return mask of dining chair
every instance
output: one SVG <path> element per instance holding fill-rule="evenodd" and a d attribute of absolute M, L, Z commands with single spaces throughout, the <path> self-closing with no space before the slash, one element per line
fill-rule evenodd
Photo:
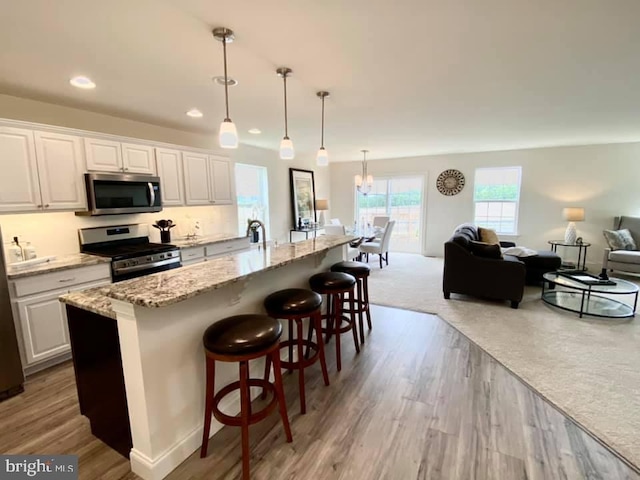
<path fill-rule="evenodd" d="M 324 229 L 326 235 L 346 235 L 346 230 L 344 225 L 325 225 Z M 360 251 L 358 248 L 354 248 L 348 245 L 347 250 L 347 259 L 351 260 L 360 257 Z"/>
<path fill-rule="evenodd" d="M 381 238 L 384 232 L 384 230 L 389 222 L 391 216 L 374 216 L 372 225 L 375 233 L 376 238 Z"/>
<path fill-rule="evenodd" d="M 388 253 L 390 238 L 396 222 L 397 221 L 393 220 L 388 222 L 381 238 L 368 242 L 362 243 L 359 247 L 360 252 L 366 254 L 366 260 L 368 263 L 370 253 L 379 255 L 380 268 L 383 268 L 383 259 L 388 266 L 388 259 L 389 253 Z"/>

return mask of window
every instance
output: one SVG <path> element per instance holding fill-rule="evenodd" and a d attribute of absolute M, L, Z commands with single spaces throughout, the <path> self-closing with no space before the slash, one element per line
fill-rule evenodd
<path fill-rule="evenodd" d="M 421 253 L 422 249 L 421 233 L 422 229 L 422 214 L 423 176 L 412 176 L 410 177 L 390 177 L 386 178 L 376 177 L 370 193 L 366 196 L 361 194 L 356 190 L 355 217 L 360 226 L 371 225 L 375 216 L 388 216 L 396 222 L 391 239 L 391 247 L 393 251 Z"/>
<path fill-rule="evenodd" d="M 521 167 L 498 167 L 494 168 L 482 168 L 476 169 L 475 175 L 474 192 L 475 224 L 486 228 L 490 228 L 501 234 L 516 234 L 521 180 Z"/>
<path fill-rule="evenodd" d="M 265 225 L 265 230 L 269 233 L 269 211 L 267 167 L 236 163 L 235 168 L 236 195 L 237 199 L 238 231 L 242 237 L 246 234 L 248 219 L 260 219 Z"/>

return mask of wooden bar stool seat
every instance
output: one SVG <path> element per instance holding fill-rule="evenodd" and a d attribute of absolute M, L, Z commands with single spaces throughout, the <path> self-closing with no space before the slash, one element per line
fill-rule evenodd
<path fill-rule="evenodd" d="M 282 327 L 279 322 L 265 315 L 251 314 L 228 317 L 217 322 L 208 327 L 203 336 L 203 341 L 206 357 L 206 390 L 204 428 L 201 450 L 201 457 L 205 457 L 207 453 L 212 414 L 221 424 L 242 427 L 242 449 L 243 479 L 250 479 L 249 426 L 264 419 L 278 406 L 287 441 L 292 443 L 292 437 L 286 410 L 279 353 L 279 341 L 282 334 Z M 239 380 L 223 387 L 219 392 L 215 393 L 215 361 L 239 363 Z M 274 384 L 263 378 L 249 378 L 249 361 L 265 356 L 267 362 L 274 367 Z M 241 409 L 239 416 L 230 416 L 219 410 L 221 399 L 240 389 Z M 251 411 L 250 387 L 262 387 L 264 397 L 268 391 L 274 396 L 267 406 L 256 412 Z"/>
<path fill-rule="evenodd" d="M 368 279 L 371 270 L 370 266 L 364 263 L 353 261 L 343 261 L 332 265 L 331 272 L 341 272 L 349 274 L 355 277 L 357 281 L 356 296 L 354 303 L 355 310 L 351 312 L 350 308 L 343 309 L 344 312 L 358 314 L 360 337 L 361 344 L 365 344 L 364 329 L 364 323 L 363 318 L 366 314 L 368 329 L 372 331 L 372 323 L 369 305 L 368 284 Z"/>
<path fill-rule="evenodd" d="M 322 297 L 317 293 L 304 289 L 293 288 L 278 291 L 268 296 L 263 303 L 269 316 L 275 319 L 288 319 L 289 339 L 280 342 L 280 349 L 288 348 L 288 361 L 281 360 L 281 365 L 290 371 L 298 370 L 301 415 L 306 413 L 306 407 L 304 369 L 319 361 L 321 368 L 325 385 L 329 385 L 329 381 L 322 338 L 321 313 Z M 316 342 L 303 338 L 303 322 L 304 318 L 309 318 L 309 328 L 316 332 Z M 293 346 L 297 346 L 297 359 L 293 357 Z M 297 334 L 294 334 L 293 323 L 295 321 Z M 265 377 L 269 371 L 269 363 L 267 363 Z M 307 355 L 303 355 L 303 348 L 306 347 Z M 308 355 L 309 350 L 313 350 L 313 355 Z"/>
<path fill-rule="evenodd" d="M 353 335 L 356 352 L 360 352 L 356 329 L 355 315 L 352 312 L 349 317 L 343 314 L 343 306 L 347 299 L 348 294 L 349 310 L 354 311 L 354 290 L 356 283 L 356 278 L 350 274 L 339 272 L 323 272 L 312 276 L 309 280 L 310 287 L 313 291 L 322 295 L 327 295 L 326 312 L 322 317 L 326 322 L 325 326 L 321 331 L 326 334 L 326 342 L 329 341 L 332 335 L 336 335 L 336 356 L 337 370 L 341 371 L 341 359 L 340 334 L 351 331 Z M 312 336 L 310 329 L 308 337 Z"/>

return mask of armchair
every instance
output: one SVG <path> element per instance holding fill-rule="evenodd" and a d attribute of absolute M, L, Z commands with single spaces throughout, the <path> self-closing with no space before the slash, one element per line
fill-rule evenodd
<path fill-rule="evenodd" d="M 368 262 L 369 253 L 378 254 L 379 256 L 380 268 L 383 268 L 383 259 L 388 266 L 388 252 L 391 235 L 396 222 L 397 221 L 393 220 L 388 222 L 381 238 L 370 242 L 366 242 L 360 245 L 360 252 L 366 254 L 366 259 Z"/>

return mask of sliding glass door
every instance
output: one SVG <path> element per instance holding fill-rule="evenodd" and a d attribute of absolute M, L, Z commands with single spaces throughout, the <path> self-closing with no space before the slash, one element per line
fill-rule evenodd
<path fill-rule="evenodd" d="M 356 191 L 356 207 L 355 218 L 361 225 L 372 224 L 375 216 L 386 215 L 396 222 L 391 238 L 390 251 L 422 253 L 424 177 L 420 175 L 409 176 L 376 177 L 371 192 L 366 196 Z"/>

